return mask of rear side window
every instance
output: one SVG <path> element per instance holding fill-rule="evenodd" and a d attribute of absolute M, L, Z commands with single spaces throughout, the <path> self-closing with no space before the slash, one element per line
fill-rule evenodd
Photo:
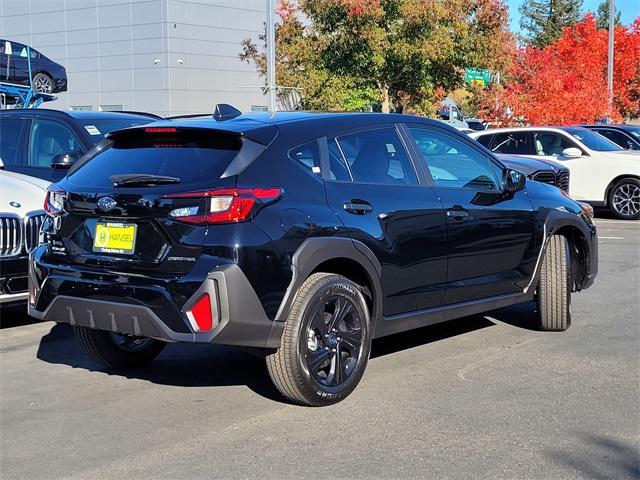
<path fill-rule="evenodd" d="M 190 129 L 157 133 L 146 133 L 143 128 L 118 135 L 110 146 L 102 150 L 76 170 L 71 172 L 69 178 L 71 182 L 86 186 L 105 187 L 110 186 L 109 176 L 125 174 L 148 174 L 181 178 L 181 185 L 205 183 L 219 178 L 241 147 L 241 141 L 237 135 L 206 130 Z"/>
<path fill-rule="evenodd" d="M 400 139 L 394 128 L 385 128 L 355 133 L 339 137 L 335 139 L 340 155 L 345 160 L 354 182 L 384 184 L 394 184 L 417 185 L 417 178 Z M 330 158 L 332 154 L 332 142 L 329 142 Z M 334 155 L 339 155 L 337 150 Z"/>
<path fill-rule="evenodd" d="M 476 139 L 477 143 L 478 142 L 485 147 L 489 149 L 492 138 L 493 140 L 494 135 L 484 135 L 477 138 Z"/>
<path fill-rule="evenodd" d="M 30 121 L 28 120 L 16 117 L 5 117 L 0 119 L 0 158 L 5 165 L 19 165 L 23 163 L 18 156 L 18 150 L 20 145 L 23 131 Z"/>
<path fill-rule="evenodd" d="M 317 140 L 305 144 L 292 149 L 289 153 L 289 157 L 301 167 L 311 173 L 317 176 L 321 176 L 321 170 L 320 153 Z"/>
<path fill-rule="evenodd" d="M 535 154 L 535 150 L 532 145 L 532 140 L 531 135 L 527 132 L 511 132 L 509 133 L 496 134 L 493 138 L 493 142 L 491 148 L 492 151 L 505 154 L 518 154 L 520 155 Z"/>

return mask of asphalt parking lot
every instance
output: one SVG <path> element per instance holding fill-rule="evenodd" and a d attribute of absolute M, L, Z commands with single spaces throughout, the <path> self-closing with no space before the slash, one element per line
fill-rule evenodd
<path fill-rule="evenodd" d="M 573 297 L 573 327 L 563 334 L 532 331 L 532 305 L 512 307 L 376 341 L 365 377 L 352 396 L 337 406 L 311 409 L 283 403 L 270 383 L 262 361 L 239 350 L 214 346 L 170 345 L 150 367 L 122 374 L 109 373 L 82 355 L 67 325 L 31 322 L 19 309 L 2 310 L 0 337 L 1 473 L 2 479 L 79 478 L 89 479 L 204 478 L 501 478 L 509 479 L 634 478 L 640 477 L 640 222 L 624 222 L 598 217 L 600 241 L 600 272 L 594 287 Z"/>

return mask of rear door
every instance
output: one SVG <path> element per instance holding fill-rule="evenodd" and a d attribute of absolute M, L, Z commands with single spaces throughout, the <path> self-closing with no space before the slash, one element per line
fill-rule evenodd
<path fill-rule="evenodd" d="M 440 305 L 443 296 L 446 277 L 446 230 L 441 203 L 430 188 L 419 184 L 418 177 L 396 126 L 389 125 L 346 133 L 339 133 L 327 138 L 325 151 L 329 166 L 328 172 L 323 172 L 329 204 L 343 223 L 349 236 L 365 245 L 375 254 L 382 267 L 382 286 L 384 297 L 384 313 L 386 317 Z"/>
<path fill-rule="evenodd" d="M 452 304 L 520 291 L 532 274 L 536 259 L 535 218 L 532 206 L 525 192 L 505 193 L 502 188 L 502 171 L 497 164 L 471 141 L 464 137 L 439 128 L 420 125 L 409 125 L 408 129 L 414 141 L 414 151 L 433 185 L 433 190 L 442 202 L 445 212 L 448 232 L 446 246 L 448 259 L 447 278 L 447 289 L 443 304 Z"/>
<path fill-rule="evenodd" d="M 208 231 L 207 222 L 201 219 L 209 213 L 212 201 L 205 193 L 217 188 L 231 188 L 235 186 L 235 176 L 221 180 L 220 176 L 243 145 L 238 134 L 217 133 L 213 130 L 164 128 L 142 128 L 120 132 L 111 146 L 106 145 L 91 157 L 84 157 L 56 187 L 63 190 L 65 209 L 59 231 L 60 252 L 63 256 L 58 260 L 126 272 L 141 270 L 183 274 L 191 270 L 201 253 L 203 242 Z M 143 180 L 151 177 L 164 179 L 164 183 Z M 221 229 L 232 226 L 222 224 Z"/>

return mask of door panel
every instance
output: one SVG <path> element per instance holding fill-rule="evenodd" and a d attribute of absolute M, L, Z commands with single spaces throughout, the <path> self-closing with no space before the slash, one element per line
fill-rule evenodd
<path fill-rule="evenodd" d="M 433 190 L 441 201 L 444 208 L 448 231 L 447 250 L 448 261 L 447 276 L 447 289 L 443 303 L 450 304 L 521 291 L 520 285 L 532 275 L 536 257 L 534 233 L 535 221 L 532 205 L 524 192 L 506 193 L 502 191 L 501 171 L 498 165 L 494 163 L 470 142 L 443 130 L 420 127 L 409 127 L 410 132 L 415 142 L 416 151 L 433 183 Z"/>
<path fill-rule="evenodd" d="M 446 229 L 441 203 L 430 188 L 418 185 L 415 173 L 395 128 L 387 128 L 328 139 L 327 153 L 331 170 L 325 177 L 327 197 L 330 205 L 345 226 L 347 234 L 353 239 L 363 243 L 376 255 L 382 266 L 382 286 L 384 297 L 384 315 L 388 316 L 440 305 L 444 292 L 446 277 Z"/>

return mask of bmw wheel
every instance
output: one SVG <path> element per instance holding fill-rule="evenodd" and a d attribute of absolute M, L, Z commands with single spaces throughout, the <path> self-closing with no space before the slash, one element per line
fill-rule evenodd
<path fill-rule="evenodd" d="M 609 203 L 612 212 L 619 218 L 629 220 L 635 220 L 640 218 L 640 180 L 633 178 L 624 178 L 615 184 L 610 192 Z"/>

